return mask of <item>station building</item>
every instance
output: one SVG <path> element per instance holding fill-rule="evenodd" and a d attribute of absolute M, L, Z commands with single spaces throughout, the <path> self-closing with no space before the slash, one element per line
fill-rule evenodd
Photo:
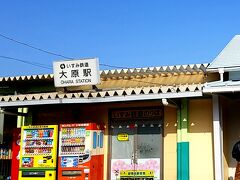
<path fill-rule="evenodd" d="M 12 128 L 30 125 L 57 125 L 65 123 L 75 123 L 96 122 L 104 125 L 104 171 L 103 175 L 105 180 L 116 179 L 115 168 L 126 169 L 135 163 L 137 169 L 150 169 L 154 171 L 156 179 L 175 180 L 199 179 L 220 180 L 233 178 L 236 164 L 235 160 L 231 156 L 231 150 L 234 144 L 240 137 L 239 108 L 240 74 L 240 36 L 235 36 L 216 58 L 209 64 L 195 64 L 139 68 L 106 70 L 100 71 L 101 84 L 70 87 L 55 88 L 53 74 L 35 75 L 0 78 L 0 105 L 1 109 L 0 120 L 0 139 L 3 145 L 7 145 L 11 140 Z M 119 135 L 128 135 L 128 141 L 119 140 Z M 5 163 L 6 159 L 0 159 Z"/>

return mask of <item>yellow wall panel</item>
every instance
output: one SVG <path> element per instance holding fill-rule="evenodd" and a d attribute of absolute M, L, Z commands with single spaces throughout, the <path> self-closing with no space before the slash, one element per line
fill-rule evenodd
<path fill-rule="evenodd" d="M 164 141 L 163 150 L 163 156 L 164 161 L 163 168 L 163 175 L 164 175 L 163 179 L 168 180 L 176 180 L 177 178 L 177 143 L 177 128 L 176 124 L 177 114 L 176 108 L 168 107 L 164 107 L 164 138 L 163 143 Z"/>
<path fill-rule="evenodd" d="M 212 142 L 213 134 L 212 107 L 212 103 L 211 99 L 199 99 L 195 100 L 189 100 L 189 132 L 190 154 L 190 179 L 197 180 L 214 180 L 214 170 L 213 147 L 213 140 Z"/>

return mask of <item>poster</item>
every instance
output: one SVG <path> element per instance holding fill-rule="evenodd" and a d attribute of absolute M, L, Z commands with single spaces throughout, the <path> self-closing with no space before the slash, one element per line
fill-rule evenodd
<path fill-rule="evenodd" d="M 138 163 L 136 164 L 131 163 L 131 159 L 112 159 L 111 162 L 111 180 L 120 180 L 121 177 L 120 177 L 123 171 L 134 172 L 134 171 L 139 174 L 141 173 L 142 177 L 143 175 L 144 177 L 146 171 L 146 175 L 149 171 L 153 172 L 154 180 L 160 180 L 160 158 L 153 158 L 149 159 L 138 159 Z M 133 171 L 128 171 L 128 170 L 132 170 Z M 144 174 L 142 174 L 143 172 Z"/>

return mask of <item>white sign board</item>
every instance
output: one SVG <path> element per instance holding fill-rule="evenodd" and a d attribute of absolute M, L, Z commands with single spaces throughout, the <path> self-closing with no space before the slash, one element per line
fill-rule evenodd
<path fill-rule="evenodd" d="M 53 62 L 54 81 L 55 87 L 80 86 L 78 85 L 93 85 L 98 84 L 100 83 L 99 64 L 98 59 L 94 58 L 94 59 L 71 60 L 72 61 L 61 61 Z"/>

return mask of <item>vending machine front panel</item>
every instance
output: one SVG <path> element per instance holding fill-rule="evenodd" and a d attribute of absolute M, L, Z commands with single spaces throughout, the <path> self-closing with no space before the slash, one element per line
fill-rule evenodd
<path fill-rule="evenodd" d="M 84 123 L 80 124 L 60 124 L 59 141 L 58 176 L 58 180 L 77 179 L 75 180 L 96 179 L 100 180 L 103 178 L 99 176 L 91 177 L 91 172 L 95 172 L 95 174 L 98 174 L 97 171 L 102 171 L 96 167 L 100 167 L 98 164 L 99 150 L 100 146 L 93 146 L 93 133 L 101 132 L 100 126 L 98 126 L 94 123 Z M 95 167 L 94 171 L 90 171 L 94 169 Z"/>
<path fill-rule="evenodd" d="M 21 136 L 20 161 L 20 171 L 19 180 L 29 179 L 30 175 L 32 177 L 31 179 L 39 178 L 46 179 L 50 180 L 56 178 L 56 172 L 51 172 L 56 170 L 57 160 L 57 126 L 53 125 L 40 125 L 38 126 L 23 126 L 21 130 Z M 44 171 L 46 175 L 42 176 Z M 49 173 L 45 172 L 49 171 Z"/>

